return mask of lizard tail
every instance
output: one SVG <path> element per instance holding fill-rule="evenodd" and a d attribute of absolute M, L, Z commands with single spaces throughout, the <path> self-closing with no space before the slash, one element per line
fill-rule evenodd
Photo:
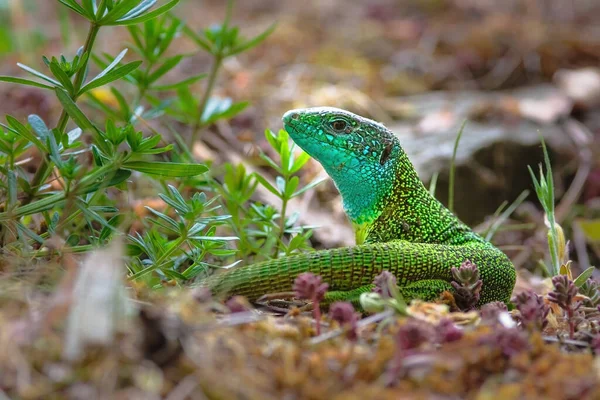
<path fill-rule="evenodd" d="M 510 297 L 515 281 L 515 271 L 511 262 L 501 251 L 486 243 L 476 243 L 457 245 L 414 243 L 403 241 L 393 241 L 384 243 L 363 245 L 311 252 L 239 267 L 213 275 L 200 282 L 200 286 L 208 287 L 215 296 L 243 295 L 253 302 L 265 294 L 291 291 L 295 279 L 300 273 L 309 272 L 320 275 L 323 281 L 329 284 L 329 290 L 346 291 L 372 284 L 374 277 L 386 269 L 396 277 L 398 286 L 405 286 L 424 279 L 446 281 L 452 281 L 451 267 L 458 267 L 466 260 L 470 260 L 478 266 L 484 283 L 481 295 L 482 303 L 498 300 L 507 301 Z"/>

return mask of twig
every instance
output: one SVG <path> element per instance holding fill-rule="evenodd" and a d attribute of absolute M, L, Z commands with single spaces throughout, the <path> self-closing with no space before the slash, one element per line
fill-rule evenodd
<path fill-rule="evenodd" d="M 552 336 L 543 336 L 543 340 L 546 342 L 565 344 L 573 345 L 579 347 L 588 348 L 590 347 L 589 343 L 583 341 L 570 339 L 566 339 L 558 337 Z"/>

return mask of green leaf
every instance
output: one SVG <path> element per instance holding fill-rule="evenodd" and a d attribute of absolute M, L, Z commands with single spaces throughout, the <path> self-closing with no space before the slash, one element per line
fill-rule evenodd
<path fill-rule="evenodd" d="M 124 16 L 135 8 L 139 0 L 122 0 L 114 6 L 107 14 L 98 21 L 98 25 L 108 25 L 116 21 Z M 157 0 L 150 0 L 155 3 Z"/>
<path fill-rule="evenodd" d="M 170 177 L 187 177 L 199 175 L 207 171 L 208 167 L 202 164 L 191 164 L 183 163 L 165 162 L 143 161 L 127 161 L 122 166 L 122 168 L 127 169 L 134 170 L 151 175 L 154 175 Z"/>
<path fill-rule="evenodd" d="M 95 14 L 94 5 L 95 7 L 94 1 L 95 0 L 82 0 L 82 5 L 88 15 L 93 15 Z"/>
<path fill-rule="evenodd" d="M 212 48 L 211 44 L 203 39 L 191 28 L 187 25 L 183 28 L 183 32 L 207 52 L 212 53 Z"/>
<path fill-rule="evenodd" d="M 228 55 L 234 55 L 239 53 L 250 49 L 256 46 L 266 39 L 275 29 L 277 24 L 275 23 L 262 33 L 251 39 L 243 43 L 236 46 L 228 52 Z"/>
<path fill-rule="evenodd" d="M 163 14 L 167 12 L 177 5 L 180 0 L 173 0 L 168 3 L 152 11 L 146 13 L 140 16 L 131 18 L 123 18 L 104 25 L 132 25 L 141 23 L 150 20 Z"/>
<path fill-rule="evenodd" d="M 51 136 L 53 136 L 48 128 L 44 122 L 39 116 L 33 114 L 28 116 L 28 121 L 33 130 L 37 133 L 39 137 L 45 140 L 46 139 Z"/>
<path fill-rule="evenodd" d="M 285 195 L 288 199 L 292 198 L 299 184 L 299 178 L 296 176 L 292 176 L 289 180 L 286 185 L 285 191 Z"/>
<path fill-rule="evenodd" d="M 113 233 L 118 232 L 117 227 L 124 221 L 125 217 L 123 214 L 117 214 L 110 219 L 107 223 L 108 226 L 104 226 L 99 235 L 98 239 L 101 241 L 107 240 Z"/>
<path fill-rule="evenodd" d="M 255 177 L 265 188 L 278 197 L 282 196 L 281 195 L 277 189 L 276 187 L 275 187 L 269 182 L 261 175 L 257 173 L 254 174 Z"/>
<path fill-rule="evenodd" d="M 587 280 L 587 279 L 591 277 L 595 269 L 595 267 L 589 267 L 578 276 L 574 281 L 574 283 L 578 288 L 582 286 Z"/>
<path fill-rule="evenodd" d="M 0 76 L 0 81 L 19 84 L 36 87 L 46 89 L 53 89 L 54 87 L 30 80 L 26 79 L 6 76 Z"/>
<path fill-rule="evenodd" d="M 195 76 L 194 76 L 175 83 L 163 85 L 156 86 L 152 86 L 151 89 L 154 90 L 159 91 L 176 90 L 184 86 L 189 86 L 198 81 L 205 78 L 208 74 L 200 74 Z"/>
<path fill-rule="evenodd" d="M 248 106 L 248 102 L 231 103 L 233 101 L 229 98 L 222 99 L 218 98 L 210 98 L 206 106 L 202 115 L 202 122 L 207 125 L 212 123 L 220 119 L 230 118 L 236 115 Z"/>
<path fill-rule="evenodd" d="M 47 148 L 44 142 L 39 140 L 30 130 L 13 117 L 7 114 L 6 119 L 10 126 L 0 125 L 8 129 L 12 132 L 24 138 L 35 145 L 36 147 L 44 152 L 47 152 Z"/>
<path fill-rule="evenodd" d="M 59 0 L 60 4 L 61 3 L 75 12 L 81 15 L 87 19 L 89 20 L 93 20 L 95 16 L 88 14 L 89 13 L 74 0 Z"/>
<path fill-rule="evenodd" d="M 72 82 L 69 77 L 61 68 L 57 62 L 54 61 L 49 64 L 49 67 L 54 76 L 57 78 L 61 85 L 70 95 L 74 95 L 74 87 Z"/>
<path fill-rule="evenodd" d="M 93 82 L 93 81 L 101 78 L 107 74 L 111 71 L 117 66 L 127 53 L 128 49 L 124 49 L 123 51 L 116 56 L 113 60 L 105 69 L 89 82 L 88 81 L 88 85 Z"/>
<path fill-rule="evenodd" d="M 92 132 L 93 134 L 97 133 L 97 128 L 93 124 L 77 106 L 71 98 L 63 89 L 59 88 L 55 88 L 55 92 L 59 100 L 67 113 L 79 127 L 85 130 Z"/>
<path fill-rule="evenodd" d="M 144 0 L 138 5 L 129 11 L 124 17 L 125 18 L 131 18 L 136 17 L 142 14 L 152 7 L 156 2 L 156 0 Z"/>
<path fill-rule="evenodd" d="M 44 74 L 32 68 L 20 63 L 17 63 L 17 66 L 26 71 L 37 77 L 46 81 L 54 85 L 55 86 L 61 86 L 61 84 L 57 81 L 55 79 L 51 78 Z"/>
<path fill-rule="evenodd" d="M 327 177 L 317 177 L 312 181 L 302 188 L 294 193 L 291 197 L 293 198 L 298 196 L 310 189 L 312 189 L 329 178 Z"/>
<path fill-rule="evenodd" d="M 117 68 L 100 78 L 96 77 L 82 88 L 78 94 L 78 96 L 88 91 L 93 89 L 107 84 L 117 80 L 129 74 L 138 68 L 142 63 L 142 61 L 135 61 Z"/>
<path fill-rule="evenodd" d="M 184 57 L 181 55 L 177 55 L 168 59 L 149 76 L 148 75 L 147 82 L 148 84 L 152 84 L 157 80 L 179 64 Z"/>

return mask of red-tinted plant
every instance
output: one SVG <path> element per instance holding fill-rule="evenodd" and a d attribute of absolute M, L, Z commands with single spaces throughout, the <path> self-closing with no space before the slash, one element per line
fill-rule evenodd
<path fill-rule="evenodd" d="M 293 289 L 297 298 L 311 301 L 313 304 L 313 316 L 316 321 L 316 332 L 319 336 L 321 331 L 320 326 L 321 312 L 319 303 L 323 300 L 328 287 L 328 283 L 323 283 L 321 277 L 310 272 L 306 272 L 297 276 L 294 282 Z"/>

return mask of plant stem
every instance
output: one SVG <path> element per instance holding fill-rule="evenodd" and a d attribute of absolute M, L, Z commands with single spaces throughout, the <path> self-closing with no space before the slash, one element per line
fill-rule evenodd
<path fill-rule="evenodd" d="M 224 32 L 226 32 L 231 18 L 234 2 L 234 0 L 228 0 L 226 10 L 225 17 L 221 29 L 221 34 L 218 40 L 215 44 L 216 48 L 214 54 L 214 61 L 209 74 L 207 86 L 199 106 L 198 114 L 194 126 L 190 141 L 190 148 L 196 140 L 202 124 L 202 117 L 211 94 L 213 90 L 217 75 L 219 69 L 225 56 L 224 54 L 223 37 Z"/>
<path fill-rule="evenodd" d="M 316 323 L 316 334 L 318 337 L 321 333 L 320 324 L 321 316 L 321 312 L 319 302 L 315 295 L 313 299 L 313 318 L 315 319 Z"/>
<path fill-rule="evenodd" d="M 276 245 L 274 254 L 273 258 L 276 259 L 278 258 L 280 247 L 283 242 L 285 231 L 286 214 L 288 202 L 288 200 L 285 196 L 282 200 L 282 206 L 279 227 L 279 239 L 277 244 Z M 287 179 L 286 182 L 287 184 Z"/>
<path fill-rule="evenodd" d="M 45 154 L 33 178 L 30 186 L 32 190 L 24 200 L 23 205 L 30 203 L 36 196 L 39 188 L 48 176 L 50 165 L 46 154 Z M 82 54 L 89 52 L 93 46 L 100 27 L 94 23 L 92 23 L 89 30 L 84 46 Z M 75 76 L 74 82 L 75 96 L 79 91 L 84 80 L 86 73 L 89 57 L 87 59 Z M 68 123 L 69 117 L 65 109 L 63 109 L 58 122 L 56 128 L 62 135 Z M 72 98 L 75 102 L 76 97 Z M 98 9 L 102 9 L 102 5 Z"/>
<path fill-rule="evenodd" d="M 197 138 L 199 132 L 202 125 L 202 117 L 204 114 L 208 101 L 213 90 L 215 84 L 218 71 L 222 63 L 223 57 L 220 50 L 216 55 L 215 53 L 215 58 L 209 74 L 207 86 L 199 106 L 198 113 L 196 120 L 194 124 L 193 132 L 191 136 L 190 147 L 192 147 Z"/>

